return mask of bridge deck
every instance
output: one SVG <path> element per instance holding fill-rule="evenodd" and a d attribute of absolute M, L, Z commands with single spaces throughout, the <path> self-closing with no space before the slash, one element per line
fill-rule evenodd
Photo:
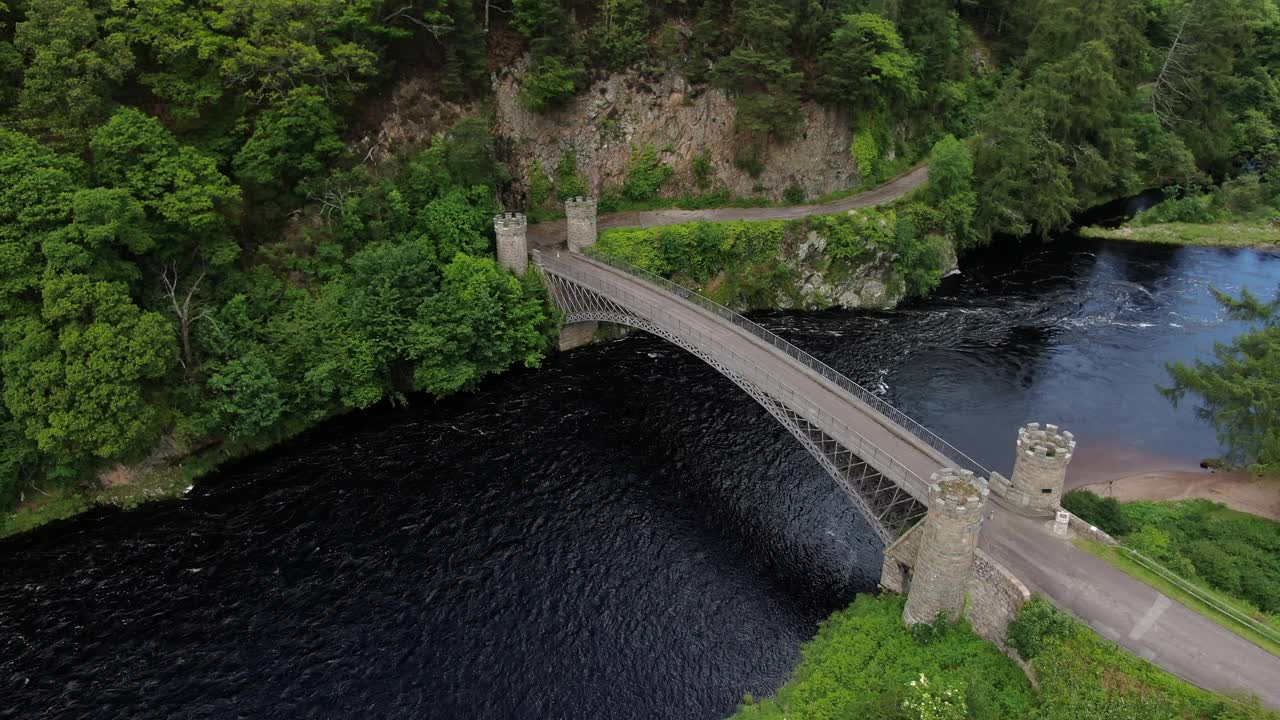
<path fill-rule="evenodd" d="M 557 254 L 557 261 L 597 284 L 602 294 L 672 331 L 685 335 L 696 334 L 701 340 L 729 351 L 720 358 L 729 369 L 787 402 L 795 410 L 817 424 L 822 430 L 850 450 L 869 444 L 883 453 L 867 452 L 862 458 L 927 505 L 927 491 L 920 481 L 927 481 L 936 470 L 952 464 L 944 455 L 823 376 L 752 333 L 729 322 L 706 309 L 622 271 L 583 256 L 566 252 Z M 894 460 L 910 473 L 905 477 L 895 477 Z"/>

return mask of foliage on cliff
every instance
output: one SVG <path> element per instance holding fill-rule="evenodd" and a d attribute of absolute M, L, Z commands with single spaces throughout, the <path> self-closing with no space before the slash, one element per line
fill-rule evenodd
<path fill-rule="evenodd" d="M 469 4 L 415 9 L 368 0 L 211 0 L 193 3 L 20 0 L 0 5 L 0 477 L 0 511 L 17 501 L 92 489 L 95 473 L 115 463 L 140 460 L 167 439 L 183 449 L 217 445 L 220 457 L 265 446 L 335 412 L 404 398 L 406 392 L 452 393 L 514 363 L 535 364 L 547 344 L 548 310 L 540 284 L 501 272 L 491 257 L 491 221 L 501 172 L 486 122 L 466 121 L 424 150 L 371 169 L 350 155 L 340 135 L 357 102 L 407 45 L 436 62 L 478 62 L 453 44 L 464 28 L 449 13 L 473 17 Z"/>
<path fill-rule="evenodd" d="M 889 270 L 891 283 L 912 297 L 927 294 L 940 283 L 948 255 L 975 242 L 973 220 L 976 202 L 973 190 L 973 160 L 965 145 L 949 135 L 935 146 L 928 190 L 917 200 L 889 208 L 866 208 L 790 221 L 701 222 L 641 229 L 605 230 L 593 252 L 616 257 L 658 274 L 694 286 L 726 305 L 745 308 L 769 308 L 777 306 L 779 297 L 790 297 L 798 306 L 807 304 L 798 296 L 806 262 L 829 278 L 849 277 L 870 264 L 884 264 Z M 823 302 L 834 305 L 834 297 Z"/>

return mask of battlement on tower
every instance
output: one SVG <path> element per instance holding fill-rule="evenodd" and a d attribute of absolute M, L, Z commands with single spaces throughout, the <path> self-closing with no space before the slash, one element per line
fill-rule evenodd
<path fill-rule="evenodd" d="M 525 215 L 521 213 L 509 213 L 494 216 L 494 223 L 495 231 L 509 233 L 526 231 L 527 227 L 527 219 Z"/>
<path fill-rule="evenodd" d="M 597 208 L 597 201 L 594 197 L 586 196 L 580 196 L 565 199 L 566 214 L 590 213 L 595 215 Z"/>
<path fill-rule="evenodd" d="M 1075 451 L 1076 442 L 1072 433 L 1062 430 L 1057 425 L 1047 424 L 1042 428 L 1040 423 L 1032 422 L 1019 429 L 1017 444 L 1019 454 L 1049 462 L 1057 462 L 1064 465 L 1070 461 Z"/>
<path fill-rule="evenodd" d="M 931 475 L 929 490 L 930 510 L 937 510 L 956 517 L 980 513 L 985 504 L 990 492 L 988 482 L 971 471 L 947 468 Z"/>

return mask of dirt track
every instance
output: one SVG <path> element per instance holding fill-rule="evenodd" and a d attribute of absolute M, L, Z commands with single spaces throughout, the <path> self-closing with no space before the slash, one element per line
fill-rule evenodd
<path fill-rule="evenodd" d="M 816 215 L 831 214 L 858 208 L 874 206 L 898 199 L 927 182 L 929 167 L 922 165 L 874 189 L 845 198 L 822 204 L 774 207 L 738 208 L 731 207 L 696 210 L 667 209 L 647 211 L 632 211 L 600 215 L 598 221 L 598 229 L 625 228 L 643 228 L 702 221 L 718 222 L 740 220 L 790 220 Z M 528 242 L 531 247 L 548 248 L 563 245 L 566 237 L 565 221 L 561 219 L 530 225 L 528 229 Z"/>

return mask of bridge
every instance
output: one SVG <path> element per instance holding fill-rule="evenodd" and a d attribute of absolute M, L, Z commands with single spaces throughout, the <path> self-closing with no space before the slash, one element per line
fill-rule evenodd
<path fill-rule="evenodd" d="M 539 266 L 557 307 L 565 314 L 565 324 L 603 321 L 638 328 L 674 343 L 708 363 L 754 398 L 803 445 L 845 491 L 887 546 L 923 518 L 928 506 L 928 476 L 951 464 L 987 474 L 985 469 L 946 442 L 831 367 L 754 322 L 681 286 L 615 259 L 588 257 L 579 253 L 533 251 L 534 263 Z"/>
<path fill-rule="evenodd" d="M 566 202 L 568 247 L 543 246 L 529 253 L 523 215 L 495 218 L 499 262 L 516 273 L 525 272 L 532 257 L 567 325 L 606 322 L 637 328 L 668 340 L 707 362 L 755 399 L 805 447 L 862 512 L 886 546 L 884 586 L 907 592 L 906 621 L 927 623 L 939 614 L 967 614 L 978 633 L 1002 646 L 1006 624 L 1032 590 L 1043 594 L 1109 639 L 1191 683 L 1219 692 L 1245 691 L 1259 696 L 1269 707 L 1280 708 L 1280 659 L 1052 533 L 1050 516 L 1056 510 L 1075 443 L 1069 433 L 1033 424 L 1019 431 L 1014 472 L 1008 479 L 994 473 L 836 370 L 750 320 L 664 278 L 603 255 L 590 256 L 596 237 L 595 203 L 587 198 Z"/>

